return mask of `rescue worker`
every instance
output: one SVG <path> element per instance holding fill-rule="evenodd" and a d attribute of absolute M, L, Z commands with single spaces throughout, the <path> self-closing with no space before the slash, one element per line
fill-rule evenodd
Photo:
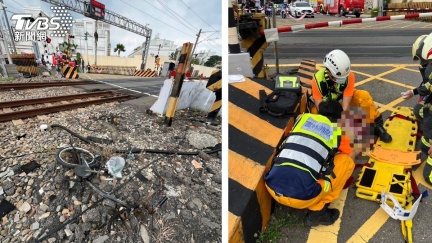
<path fill-rule="evenodd" d="M 419 122 L 421 131 L 423 131 L 421 139 L 421 152 L 428 156 L 426 162 L 423 172 L 423 176 L 428 183 L 432 185 L 432 94 L 432 51 L 432 32 L 431 34 L 419 36 L 413 44 L 412 49 L 412 54 L 413 60 L 419 60 L 421 67 L 419 68 L 422 75 L 423 80 L 420 86 L 414 89 L 403 92 L 401 94 L 404 99 L 409 99 L 416 95 L 422 96 L 424 98 L 419 99 L 419 103 L 414 106 L 414 114 Z"/>
<path fill-rule="evenodd" d="M 321 13 L 324 14 L 324 4 L 321 2 L 319 6 L 320 10 Z"/>
<path fill-rule="evenodd" d="M 341 101 L 344 112 L 348 110 L 350 106 L 359 106 L 367 113 L 367 122 L 374 125 L 374 133 L 385 143 L 391 142 L 392 138 L 383 127 L 384 122 L 381 114 L 377 109 L 373 100 L 368 91 L 362 90 L 357 90 L 354 88 L 355 78 L 354 73 L 350 71 L 350 60 L 346 53 L 341 50 L 336 49 L 327 54 L 323 60 L 324 68 L 316 72 L 312 81 L 312 96 L 316 107 L 318 108 L 320 103 L 324 100 L 331 99 Z"/>
<path fill-rule="evenodd" d="M 354 159 L 367 149 L 373 142 L 372 135 L 364 136 L 366 129 L 370 129 L 365 122 L 365 112 L 357 107 L 343 113 L 341 104 L 334 100 L 320 102 L 319 114 L 304 113 L 297 118 L 292 130 L 282 145 L 280 151 L 273 161 L 272 167 L 264 176 L 266 187 L 272 197 L 280 204 L 298 209 L 308 209 L 304 224 L 308 226 L 325 225 L 331 225 L 338 219 L 340 212 L 336 209 L 329 208 L 330 203 L 338 198 L 345 184 L 350 177 L 355 167 Z M 364 123 L 355 125 L 357 120 Z M 358 143 L 359 140 L 368 141 Z"/>

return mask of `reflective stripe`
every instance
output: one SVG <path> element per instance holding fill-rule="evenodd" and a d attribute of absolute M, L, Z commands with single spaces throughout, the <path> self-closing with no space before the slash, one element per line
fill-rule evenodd
<path fill-rule="evenodd" d="M 307 137 L 296 135 L 292 135 L 287 138 L 286 142 L 294 143 L 308 147 L 312 149 L 322 156 L 324 160 L 326 158 L 329 152 L 328 153 L 328 149 L 321 144 L 316 141 L 315 141 L 312 139 Z"/>
<path fill-rule="evenodd" d="M 427 164 L 428 164 L 432 166 L 432 158 L 428 156 L 427 160 Z"/>
<path fill-rule="evenodd" d="M 324 189 L 323 187 L 324 192 L 328 192 L 330 188 L 331 184 L 330 185 L 330 181 L 324 180 Z"/>
<path fill-rule="evenodd" d="M 319 173 L 321 169 L 321 165 L 319 161 L 318 161 L 312 157 L 302 152 L 295 151 L 290 149 L 283 149 L 280 153 L 278 157 L 287 159 L 288 160 L 292 158 L 294 158 L 298 161 L 304 164 L 315 171 L 317 173 Z"/>
<path fill-rule="evenodd" d="M 317 178 L 309 171 L 309 169 L 302 167 L 294 163 L 287 162 L 283 162 L 285 163 L 275 164 L 275 166 L 291 166 L 299 169 L 309 173 L 316 182 Z"/>
<path fill-rule="evenodd" d="M 429 147 L 430 145 L 430 143 L 424 138 L 426 137 L 422 137 L 421 140 L 421 141 L 425 146 Z"/>

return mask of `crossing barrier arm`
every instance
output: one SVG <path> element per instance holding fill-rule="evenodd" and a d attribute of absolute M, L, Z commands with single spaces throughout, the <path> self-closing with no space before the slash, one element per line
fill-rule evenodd
<path fill-rule="evenodd" d="M 362 23 L 395 20 L 410 19 L 415 18 L 432 17 L 432 11 L 427 13 L 419 13 L 402 15 L 386 16 L 371 18 L 365 18 L 347 19 L 335 21 L 315 23 L 301 25 L 287 26 L 277 28 L 278 33 L 288 32 L 300 30 L 318 28 L 336 26 L 340 26 L 344 25 Z M 261 35 L 264 36 L 264 31 L 263 28 L 260 32 Z"/>

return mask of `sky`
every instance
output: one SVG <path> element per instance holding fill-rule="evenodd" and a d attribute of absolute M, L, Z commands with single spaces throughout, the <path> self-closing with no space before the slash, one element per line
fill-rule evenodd
<path fill-rule="evenodd" d="M 203 29 L 194 53 L 211 50 L 218 55 L 222 55 L 222 35 L 221 31 L 222 19 L 222 8 L 220 0 L 113 0 L 98 0 L 100 3 L 105 4 L 105 8 L 110 11 L 123 16 L 148 27 L 152 30 L 152 39 L 158 34 L 163 39 L 174 41 L 176 45 L 181 46 L 187 42 L 195 43 L 197 35 L 200 29 Z M 138 35 L 122 29 L 115 26 L 111 26 L 111 46 L 115 47 L 117 43 L 124 44 L 126 51 L 120 55 L 125 57 L 145 41 L 145 37 Z M 3 0 L 10 20 L 12 13 L 24 13 L 23 7 L 42 7 L 47 15 L 54 16 L 50 8 L 51 4 L 38 0 Z M 72 15 L 74 19 L 80 19 L 85 17 L 80 14 L 73 13 Z"/>

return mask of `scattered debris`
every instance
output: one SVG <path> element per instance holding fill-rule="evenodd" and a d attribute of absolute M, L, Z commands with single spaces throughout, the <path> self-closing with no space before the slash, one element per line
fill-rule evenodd
<path fill-rule="evenodd" d="M 41 165 L 39 164 L 34 160 L 30 161 L 29 163 L 25 164 L 20 167 L 21 171 L 25 172 L 27 174 L 31 172 L 35 169 L 41 167 Z"/>
<path fill-rule="evenodd" d="M 1 218 L 6 215 L 10 212 L 16 209 L 16 207 L 8 201 L 5 199 L 3 199 L 0 204 L 0 218 Z"/>

